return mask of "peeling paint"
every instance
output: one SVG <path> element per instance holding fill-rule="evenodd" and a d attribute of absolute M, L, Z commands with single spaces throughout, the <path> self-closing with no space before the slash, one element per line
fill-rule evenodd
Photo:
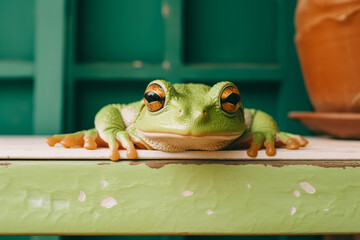
<path fill-rule="evenodd" d="M 213 214 L 214 212 L 210 209 L 207 210 L 207 215 L 209 215 L 209 216 Z"/>
<path fill-rule="evenodd" d="M 296 211 L 296 207 L 292 206 L 290 209 L 290 215 L 294 215 Z"/>
<path fill-rule="evenodd" d="M 107 197 L 103 199 L 102 200 L 100 205 L 103 207 L 107 208 L 111 208 L 116 205 L 117 205 L 117 202 L 115 198 L 111 197 Z"/>
<path fill-rule="evenodd" d="M 11 163 L 7 162 L 2 162 L 1 161 L 0 166 L 3 166 L 7 168 L 10 164 L 11 166 Z"/>
<path fill-rule="evenodd" d="M 70 202 L 67 200 L 53 200 L 52 204 L 53 208 L 53 209 L 57 210 L 61 210 L 68 209 L 70 205 Z"/>
<path fill-rule="evenodd" d="M 140 164 L 144 164 L 149 167 L 153 169 L 159 169 L 167 165 L 175 164 L 188 165 L 207 165 L 211 164 L 224 165 L 241 165 L 239 166 L 248 165 L 257 165 L 277 167 L 281 168 L 285 166 L 303 165 L 312 166 L 317 166 L 325 168 L 340 168 L 344 169 L 346 166 L 353 167 L 360 167 L 360 161 L 323 161 L 301 160 L 288 160 L 276 161 L 276 158 L 274 161 L 264 160 L 253 160 L 249 161 L 245 160 L 238 161 L 230 160 L 200 160 L 202 161 L 196 160 L 143 160 L 129 161 L 129 165 L 135 166 Z"/>
<path fill-rule="evenodd" d="M 187 191 L 189 190 L 185 191 L 181 194 L 185 197 L 187 197 L 193 195 L 193 192 L 191 191 Z"/>
<path fill-rule="evenodd" d="M 110 165 L 110 162 L 98 162 L 97 165 Z"/>
<path fill-rule="evenodd" d="M 78 200 L 82 202 L 86 200 L 86 194 L 82 191 L 81 190 L 78 198 Z"/>
<path fill-rule="evenodd" d="M 105 180 L 100 180 L 100 182 L 103 188 L 106 188 L 107 187 L 109 183 Z"/>
<path fill-rule="evenodd" d="M 295 190 L 293 194 L 294 194 L 295 197 L 300 197 L 300 191 L 296 190 Z"/>
<path fill-rule="evenodd" d="M 314 194 L 316 191 L 316 190 L 312 185 L 307 182 L 303 182 L 299 183 L 299 184 L 303 190 L 304 190 L 308 193 L 310 194 Z"/>
<path fill-rule="evenodd" d="M 31 206 L 36 207 L 42 207 L 43 203 L 43 199 L 41 198 L 32 198 L 34 199 L 29 199 L 28 202 Z"/>
<path fill-rule="evenodd" d="M 96 211 L 95 211 L 92 216 L 93 216 L 94 219 L 96 219 L 101 215 Z"/>

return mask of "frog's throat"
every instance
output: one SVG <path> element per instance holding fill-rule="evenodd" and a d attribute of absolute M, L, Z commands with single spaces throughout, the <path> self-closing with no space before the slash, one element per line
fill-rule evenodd
<path fill-rule="evenodd" d="M 153 149 L 168 152 L 180 152 L 188 150 L 207 150 L 211 151 L 223 149 L 232 143 L 233 141 L 241 136 L 243 132 L 231 133 L 232 134 L 206 135 L 199 136 L 191 135 L 183 135 L 172 133 L 147 132 L 137 129 L 137 133 L 140 138 L 148 145 L 152 147 Z"/>

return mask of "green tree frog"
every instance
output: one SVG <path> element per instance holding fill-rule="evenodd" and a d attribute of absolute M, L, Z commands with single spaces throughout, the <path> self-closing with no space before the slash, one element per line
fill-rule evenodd
<path fill-rule="evenodd" d="M 242 146 L 248 147 L 247 154 L 252 157 L 256 157 L 260 148 L 265 146 L 267 155 L 272 156 L 276 154 L 275 143 L 285 145 L 289 149 L 297 149 L 305 146 L 308 142 L 301 136 L 283 132 L 279 132 L 277 124 L 273 118 L 260 110 L 250 109 L 245 109 L 241 103 L 240 93 L 235 84 L 228 82 L 220 82 L 211 87 L 203 84 L 172 84 L 164 80 L 153 80 L 146 88 L 143 100 L 129 104 L 112 104 L 104 107 L 95 115 L 95 128 L 70 134 L 57 135 L 47 138 L 47 142 L 51 147 L 60 142 L 66 148 L 78 145 L 87 149 L 95 149 L 99 146 L 109 147 L 111 160 L 116 161 L 120 158 L 119 147 L 127 150 L 127 158 L 132 159 L 138 158 L 135 146 L 141 149 L 151 149 L 169 152 L 177 152 L 189 150 L 208 150 L 237 149 Z"/>

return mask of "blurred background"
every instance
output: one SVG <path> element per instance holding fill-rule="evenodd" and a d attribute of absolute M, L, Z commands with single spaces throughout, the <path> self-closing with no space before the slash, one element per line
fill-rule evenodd
<path fill-rule="evenodd" d="M 312 109 L 304 85 L 294 45 L 294 15 L 296 0 L 87 0 L 0 0 L 0 135 L 18 134 L 52 134 L 92 128 L 95 114 L 103 106 L 110 103 L 127 103 L 140 100 L 149 81 L 159 78 L 165 79 L 173 83 L 199 82 L 211 85 L 219 81 L 233 81 L 239 88 L 245 107 L 262 109 L 272 115 L 278 122 L 282 130 L 306 135 L 311 134 L 303 125 L 287 118 L 288 111 L 298 110 L 307 111 Z"/>

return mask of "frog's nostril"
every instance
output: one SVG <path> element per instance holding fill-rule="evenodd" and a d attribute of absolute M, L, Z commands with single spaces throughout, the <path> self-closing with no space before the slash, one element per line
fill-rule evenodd
<path fill-rule="evenodd" d="M 202 110 L 198 109 L 200 110 L 194 112 L 194 119 L 196 119 L 196 122 L 200 123 L 201 122 L 203 123 L 207 121 L 209 117 L 208 118 L 208 114 L 206 110 L 204 109 L 200 109 Z"/>
<path fill-rule="evenodd" d="M 177 116 L 181 116 L 183 112 L 183 111 L 184 110 L 180 109 L 177 114 Z"/>

